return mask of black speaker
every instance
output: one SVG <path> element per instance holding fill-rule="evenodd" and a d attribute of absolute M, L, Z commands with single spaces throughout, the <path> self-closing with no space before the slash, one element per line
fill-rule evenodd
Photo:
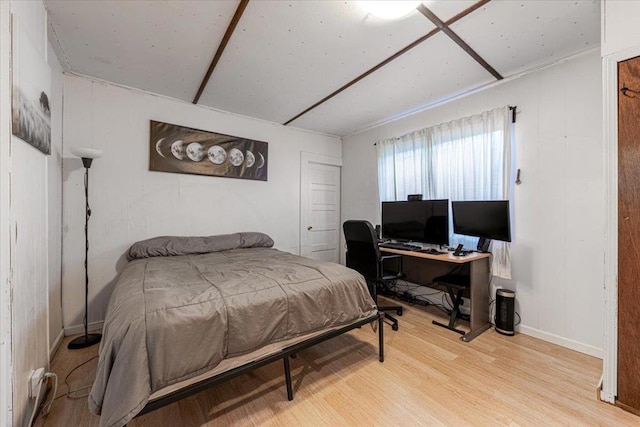
<path fill-rule="evenodd" d="M 380 239 L 381 239 L 381 227 L 379 224 L 375 226 L 375 230 L 377 238 Z"/>
<path fill-rule="evenodd" d="M 411 194 L 407 196 L 407 200 L 410 201 L 419 201 L 423 200 L 423 195 L 421 194 Z"/>
<path fill-rule="evenodd" d="M 515 292 L 505 289 L 496 289 L 496 299 L 495 330 L 500 333 L 506 335 L 514 336 L 514 321 L 515 299 Z"/>

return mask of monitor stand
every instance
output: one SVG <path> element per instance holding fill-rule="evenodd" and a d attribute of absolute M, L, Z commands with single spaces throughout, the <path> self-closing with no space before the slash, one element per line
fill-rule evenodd
<path fill-rule="evenodd" d="M 484 253 L 489 252 L 489 248 L 491 243 L 491 239 L 487 239 L 480 237 L 477 246 L 477 251 L 480 252 Z"/>

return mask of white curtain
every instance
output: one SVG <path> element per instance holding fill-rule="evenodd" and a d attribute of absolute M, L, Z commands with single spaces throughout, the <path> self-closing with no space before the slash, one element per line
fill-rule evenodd
<path fill-rule="evenodd" d="M 423 194 L 424 199 L 447 199 L 455 201 L 474 200 L 509 200 L 512 179 L 511 152 L 511 127 L 509 106 L 500 108 L 417 131 L 398 138 L 392 138 L 377 142 L 378 162 L 378 180 L 380 201 L 406 200 L 408 194 Z M 509 243 L 494 241 L 492 246 L 493 260 L 493 275 L 511 279 L 511 264 Z M 450 244 L 454 245 L 461 243 L 468 247 L 475 247 L 478 238 L 453 234 L 451 226 Z"/>

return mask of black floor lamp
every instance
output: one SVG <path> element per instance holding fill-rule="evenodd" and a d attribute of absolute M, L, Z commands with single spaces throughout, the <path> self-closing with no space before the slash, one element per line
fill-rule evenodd
<path fill-rule="evenodd" d="M 102 156 L 102 151 L 88 148 L 71 148 L 71 153 L 81 158 L 85 169 L 84 179 L 85 199 L 85 260 L 84 264 L 85 270 L 85 304 L 84 327 L 84 335 L 72 340 L 68 345 L 68 349 L 79 349 L 91 346 L 100 342 L 102 335 L 97 333 L 89 334 L 88 331 L 88 286 L 89 282 L 88 275 L 88 224 L 91 213 L 88 200 L 89 188 L 89 170 L 93 160 Z"/>

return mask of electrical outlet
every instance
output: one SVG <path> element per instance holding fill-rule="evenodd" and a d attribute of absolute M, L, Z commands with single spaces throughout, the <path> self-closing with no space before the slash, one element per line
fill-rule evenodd
<path fill-rule="evenodd" d="M 44 378 L 45 370 L 44 368 L 39 368 L 31 372 L 29 379 L 29 398 L 36 398 L 39 390 L 40 390 L 40 385 Z"/>

